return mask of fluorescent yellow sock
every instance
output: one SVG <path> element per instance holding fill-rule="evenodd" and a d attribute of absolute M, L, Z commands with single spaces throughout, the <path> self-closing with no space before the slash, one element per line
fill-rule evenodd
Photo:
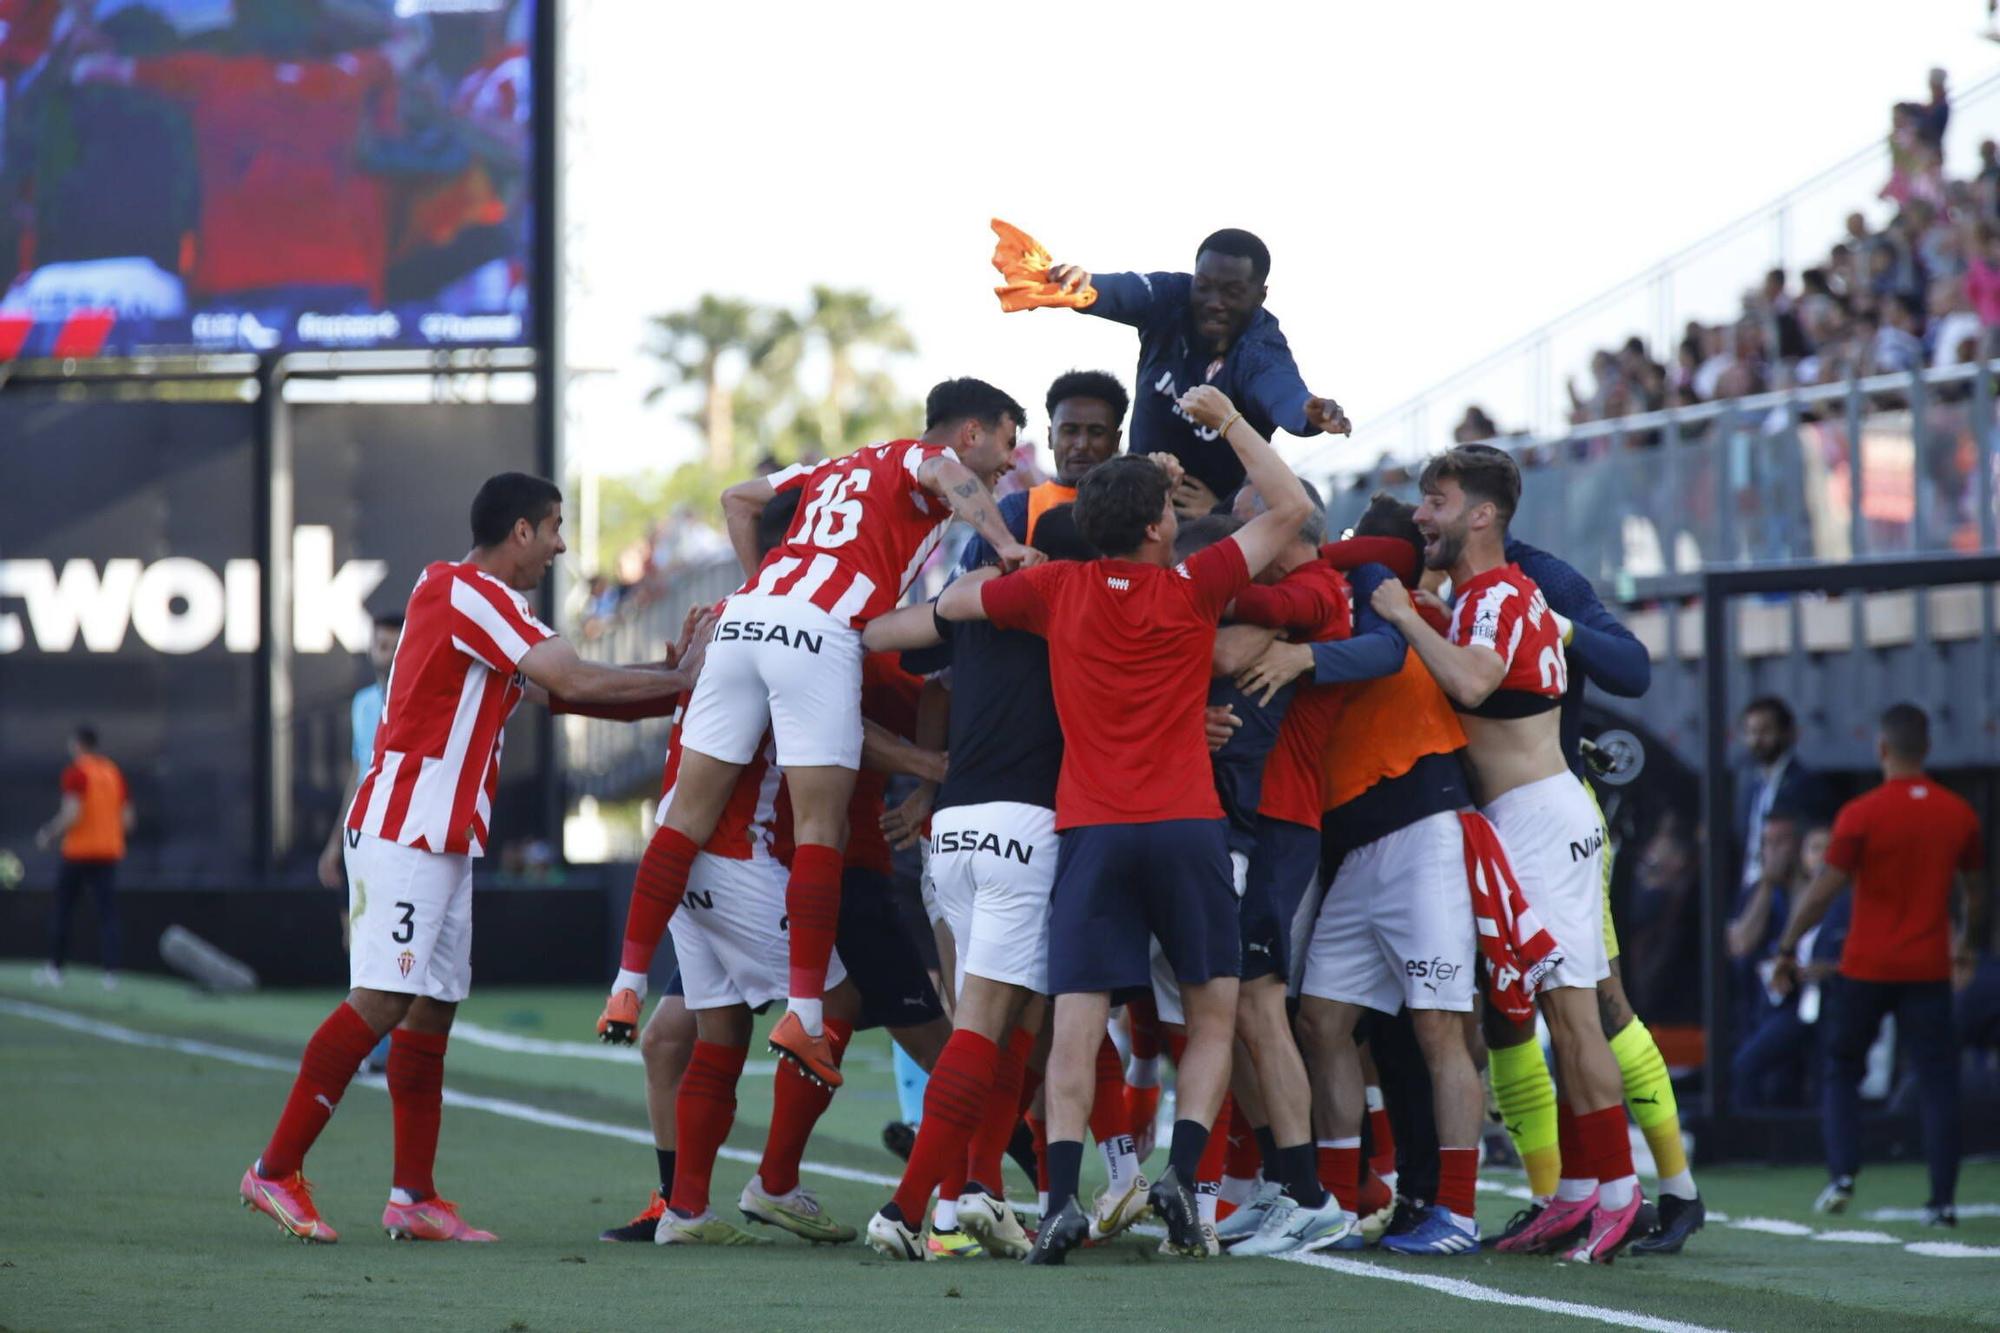
<path fill-rule="evenodd" d="M 1489 1049 L 1489 1068 L 1494 1098 L 1503 1122 L 1527 1172 L 1530 1192 L 1540 1199 L 1554 1194 L 1560 1173 L 1555 1087 L 1538 1041 L 1530 1041 L 1517 1046 Z"/>
<path fill-rule="evenodd" d="M 1693 1198 L 1694 1191 L 1681 1134 L 1677 1103 L 1666 1064 L 1649 1029 L 1636 1017 L 1609 1042 L 1622 1073 L 1626 1101 L 1653 1154 L 1663 1191 Z"/>

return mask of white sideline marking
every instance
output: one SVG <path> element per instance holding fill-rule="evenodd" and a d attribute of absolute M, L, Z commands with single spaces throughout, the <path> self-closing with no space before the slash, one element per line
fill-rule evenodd
<path fill-rule="evenodd" d="M 1411 1272 L 1319 1254 L 1276 1256 L 1359 1277 L 1402 1283 L 1477 1302 L 1516 1306 L 1661 1333 L 1716 1333 L 1701 1326 L 1659 1319 L 1603 1307 L 1516 1294 L 1462 1280 Z M 126 1045 L 208 1057 L 238 1066 L 285 1074 L 294 1073 L 296 1062 L 202 1040 L 150 1033 L 57 1008 L 0 997 L 0 1011 Z M 513 1100 L 462 1093 L 446 1088 L 442 1094 L 445 1105 L 483 1111 L 516 1120 L 652 1147 L 651 1131 L 572 1115 Z M 1816 1232 L 1810 1227 L 1780 1219 L 1749 1218 L 1729 1220 L 1728 1226 L 1765 1233 L 1862 1244 L 1896 1243 L 1895 1237 L 1875 1232 Z M 1928 1257 L 1971 1259 L 2000 1257 L 2000 1249 L 1942 1241 L 1904 1243 L 1904 1251 Z M 901 1184 L 898 1177 L 806 1160 L 800 1170 L 819 1176 L 892 1189 Z M 756 1165 L 762 1154 L 725 1146 L 717 1152 L 721 1159 Z M 358 1084 L 386 1092 L 382 1076 L 363 1074 L 353 1080 Z M 1960 1211 L 1967 1216 L 2000 1211 L 1996 1205 L 1976 1204 Z M 1500 1192 L 1527 1197 L 1523 1188 L 1495 1186 Z M 1872 1217 L 1897 1210 L 1878 1210 Z"/>
<path fill-rule="evenodd" d="M 513 1054 L 582 1059 L 638 1067 L 643 1067 L 643 1059 L 636 1046 L 620 1046 L 527 1036 L 468 1022 L 454 1022 L 451 1034 L 452 1040 Z M 747 1061 L 742 1072 L 753 1075 L 775 1074 L 777 1066 L 775 1061 Z"/>
<path fill-rule="evenodd" d="M 1901 1243 L 1899 1238 L 1885 1232 L 1865 1230 L 1821 1231 L 1813 1237 L 1818 1240 L 1837 1243 L 1863 1244 L 1876 1245 Z"/>
<path fill-rule="evenodd" d="M 1869 1221 L 1923 1221 L 1925 1214 L 1923 1210 L 1915 1208 L 1876 1208 L 1862 1215 Z M 1960 1218 L 1989 1218 L 2000 1217 L 2000 1204 L 1976 1203 L 1957 1207 L 1956 1212 Z"/>
<path fill-rule="evenodd" d="M 1351 1276 L 1375 1278 L 1414 1286 L 1467 1300 L 1530 1309 L 1657 1333 L 1716 1333 L 1705 1326 L 1664 1319 L 1582 1303 L 1510 1293 L 1464 1280 L 1412 1272 L 1316 1253 L 1279 1255 L 1280 1259 L 1321 1268 Z"/>

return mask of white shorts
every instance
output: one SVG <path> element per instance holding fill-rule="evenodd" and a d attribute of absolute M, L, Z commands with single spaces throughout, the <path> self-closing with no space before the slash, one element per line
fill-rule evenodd
<path fill-rule="evenodd" d="M 860 632 L 801 598 L 739 593 L 727 599 L 683 724 L 682 745 L 729 764 L 748 764 L 768 727 L 772 733 L 781 767 L 833 766 L 859 769 L 862 741 L 860 708 L 862 647 Z"/>
<path fill-rule="evenodd" d="M 966 974 L 1047 993 L 1049 910 L 1059 843 L 1053 810 L 1023 803 L 993 802 L 951 808 L 933 813 L 928 870 L 939 910 L 954 938 L 956 958 L 955 992 L 962 990 Z"/>
<path fill-rule="evenodd" d="M 463 1000 L 469 992 L 471 969 L 473 859 L 469 855 L 434 853 L 351 831 L 345 834 L 344 862 L 349 886 L 350 980 L 351 987 L 421 996 L 451 1004 Z"/>
<path fill-rule="evenodd" d="M 1151 978 L 1156 1010 L 1161 1023 L 1181 1026 L 1186 1022 L 1180 984 L 1171 963 L 1156 937 L 1150 945 Z M 1229 855 L 1233 880 L 1232 887 L 1239 904 L 1246 891 L 1248 868 L 1248 854 L 1232 851 Z"/>
<path fill-rule="evenodd" d="M 789 989 L 789 944 L 785 900 L 788 873 L 783 864 L 767 856 L 737 860 L 704 853 L 697 854 L 690 871 L 686 895 L 669 923 L 687 1007 L 691 1010 L 715 1009 L 740 1004 L 755 1009 L 787 997 Z M 830 960 L 826 981 L 829 991 L 846 977 L 837 952 Z"/>
<path fill-rule="evenodd" d="M 1347 853 L 1324 896 L 1307 951 L 1302 993 L 1393 1014 L 1404 1008 L 1464 1012 L 1471 1010 L 1475 989 L 1476 940 L 1460 822 L 1455 813 L 1441 811 Z"/>
<path fill-rule="evenodd" d="M 1542 984 L 1542 990 L 1560 987 L 1593 988 L 1610 973 L 1603 921 L 1604 827 L 1594 803 L 1576 776 L 1567 771 L 1505 792 L 1482 810 L 1498 833 L 1526 902 L 1563 952 L 1563 960 Z"/>

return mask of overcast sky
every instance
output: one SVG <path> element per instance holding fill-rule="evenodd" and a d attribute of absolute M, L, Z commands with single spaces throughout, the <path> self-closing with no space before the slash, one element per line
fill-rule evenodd
<path fill-rule="evenodd" d="M 903 314 L 920 351 L 899 373 L 914 393 L 955 373 L 990 378 L 1038 411 L 1048 380 L 1071 366 L 1111 368 L 1130 384 L 1137 344 L 1124 327 L 1059 311 L 1001 315 L 991 293 L 989 216 L 1004 216 L 1089 269 L 1188 268 L 1199 238 L 1223 225 L 1255 230 L 1274 252 L 1269 295 L 1309 383 L 1363 422 L 1546 319 L 1752 208 L 1885 132 L 1891 101 L 1922 98 L 1927 68 L 1943 64 L 1960 90 L 2000 69 L 2000 48 L 1982 39 L 1983 0 L 1610 0 L 1373 4 L 1005 4 L 691 5 L 569 0 L 569 360 L 592 371 L 571 393 L 570 457 L 612 473 L 673 466 L 698 444 L 674 406 L 642 407 L 650 371 L 639 350 L 647 314 L 687 305 L 705 291 L 796 304 L 814 282 L 866 288 Z M 1727 314 L 1727 292 L 1755 282 L 1775 245 L 1763 231 L 1712 260 L 1677 300 L 1676 316 Z M 1837 204 L 1868 202 L 1887 165 L 1839 183 L 1794 218 L 1794 254 L 1822 255 Z M 1954 121 L 1947 146 L 1956 164 L 2000 126 L 2000 99 Z M 1618 311 L 1605 332 L 1650 332 L 1648 297 Z"/>

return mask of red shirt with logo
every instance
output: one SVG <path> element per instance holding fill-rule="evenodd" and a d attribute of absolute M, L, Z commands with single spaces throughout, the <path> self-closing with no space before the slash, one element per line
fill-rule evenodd
<path fill-rule="evenodd" d="M 1508 669 L 1496 692 L 1536 696 L 1559 702 L 1567 690 L 1567 667 L 1559 623 L 1538 586 L 1514 564 L 1504 564 L 1473 577 L 1455 591 L 1453 609 L 1446 636 L 1454 645 L 1487 647 L 1499 654 Z"/>
<path fill-rule="evenodd" d="M 946 502 L 920 485 L 917 473 L 932 458 L 956 456 L 949 449 L 909 439 L 864 447 L 845 456 L 815 464 L 798 464 L 771 475 L 768 480 L 777 493 L 800 489 L 802 498 L 784 543 L 773 549 L 742 592 L 802 598 L 844 623 L 858 627 L 894 608 L 936 546 L 952 514 Z"/>
<path fill-rule="evenodd" d="M 1036 633 L 1049 642 L 1051 680 L 1066 747 L 1056 795 L 1057 828 L 1222 818 L 1207 751 L 1204 717 L 1217 619 L 1251 580 L 1241 547 L 1227 538 L 1171 568 L 1129 560 L 1054 561 L 992 580 L 981 588 L 984 611 L 996 626 Z"/>
<path fill-rule="evenodd" d="M 1983 868 L 1983 843 L 1977 815 L 1967 802 L 1926 775 L 1893 779 L 1844 805 L 1836 818 L 1825 861 L 1852 876 L 1852 917 L 1840 965 L 1842 975 L 1872 982 L 1925 982 L 1949 980 L 1951 970 L 1949 905 L 1956 872 L 1975 872 Z"/>
<path fill-rule="evenodd" d="M 1342 685 L 1313 685 L 1309 678 L 1294 693 L 1263 771 L 1258 815 L 1318 829 L 1323 811 L 1321 772 L 1324 752 L 1343 701 Z M 1297 642 L 1340 640 L 1351 636 L 1353 615 L 1348 584 L 1338 571 L 1320 560 L 1298 567 L 1273 585 L 1252 584 L 1236 596 L 1234 615 L 1243 622 L 1286 630 Z"/>

